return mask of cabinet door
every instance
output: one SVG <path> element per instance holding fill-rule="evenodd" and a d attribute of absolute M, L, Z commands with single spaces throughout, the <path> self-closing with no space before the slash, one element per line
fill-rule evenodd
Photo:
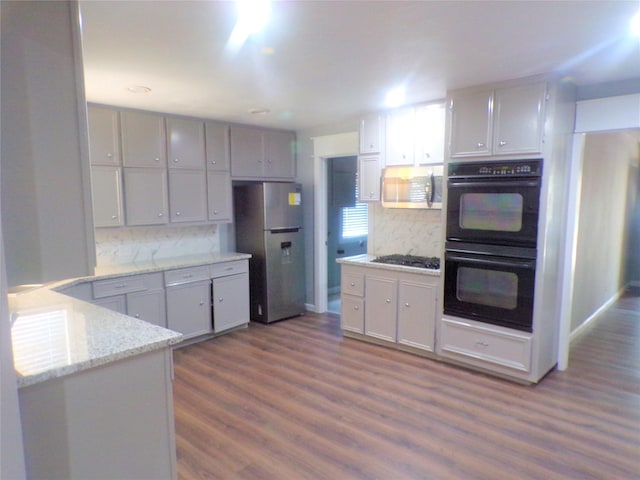
<path fill-rule="evenodd" d="M 360 202 L 380 201 L 380 176 L 379 155 L 365 155 L 358 158 L 358 194 Z"/>
<path fill-rule="evenodd" d="M 365 334 L 380 339 L 395 342 L 396 338 L 397 318 L 397 281 L 393 278 L 371 276 L 367 276 L 366 280 L 365 311 Z"/>
<path fill-rule="evenodd" d="M 168 163 L 169 168 L 205 169 L 205 150 L 204 125 L 201 121 L 185 119 L 167 118 L 167 124 L 168 146 L 169 146 Z"/>
<path fill-rule="evenodd" d="M 492 117 L 493 95 L 492 91 L 477 92 L 460 94 L 452 97 L 451 102 L 450 156 L 454 158 L 472 156 L 485 156 L 490 154 L 492 131 Z"/>
<path fill-rule="evenodd" d="M 496 90 L 494 116 L 495 120 L 494 133 L 494 154 L 524 154 L 541 152 L 541 146 L 543 133 L 545 97 L 545 83 L 534 84 L 524 85 Z"/>
<path fill-rule="evenodd" d="M 264 131 L 264 146 L 265 154 L 264 175 L 267 178 L 284 179 L 293 179 L 295 176 L 295 134 L 291 132 L 269 131 Z"/>
<path fill-rule="evenodd" d="M 126 299 L 125 295 L 116 295 L 118 296 L 106 297 L 98 299 L 92 301 L 93 305 L 94 304 L 108 309 L 119 313 L 126 314 Z"/>
<path fill-rule="evenodd" d="M 216 222 L 229 223 L 232 221 L 232 186 L 230 174 L 226 172 L 209 171 L 207 174 L 207 190 L 208 216 L 209 220 Z"/>
<path fill-rule="evenodd" d="M 123 156 L 123 165 L 129 167 L 143 167 L 166 168 L 166 156 L 165 125 L 164 118 L 158 115 L 138 112 L 121 112 Z"/>
<path fill-rule="evenodd" d="M 214 332 L 221 332 L 231 328 L 246 324 L 250 321 L 249 302 L 249 278 L 247 273 L 242 274 L 216 278 L 213 281 L 213 285 L 212 289 L 213 293 L 213 324 Z"/>
<path fill-rule="evenodd" d="M 125 208 L 127 225 L 145 225 L 166 224 L 168 219 L 167 169 L 125 168 L 124 173 Z"/>
<path fill-rule="evenodd" d="M 164 290 L 153 290 L 131 293 L 126 295 L 127 309 L 127 315 L 144 320 L 145 321 L 165 328 L 167 327 L 166 318 L 165 293 Z"/>
<path fill-rule="evenodd" d="M 398 343 L 430 351 L 434 350 L 435 328 L 436 288 L 432 285 L 401 280 L 399 284 L 398 313 Z"/>
<path fill-rule="evenodd" d="M 250 177 L 252 178 L 261 177 L 263 173 L 264 154 L 263 147 L 263 138 L 262 131 L 255 128 L 240 126 L 230 126 L 230 133 L 231 171 L 233 177 Z"/>
<path fill-rule="evenodd" d="M 355 297 L 347 295 L 341 295 L 341 328 L 344 330 L 362 334 L 364 333 L 364 314 L 365 310 L 364 306 L 364 302 L 362 298 Z"/>
<path fill-rule="evenodd" d="M 205 171 L 193 170 L 170 170 L 169 175 L 170 222 L 188 222 L 205 221 L 207 218 L 206 178 Z"/>
<path fill-rule="evenodd" d="M 119 118 L 118 111 L 111 109 L 92 105 L 88 105 L 88 112 L 89 139 L 90 155 L 90 160 L 92 165 L 120 165 L 119 126 Z"/>
<path fill-rule="evenodd" d="M 416 107 L 414 139 L 415 151 L 415 162 L 420 165 L 425 164 L 433 164 L 444 163 L 445 125 L 445 109 L 443 104 L 432 104 Z"/>
<path fill-rule="evenodd" d="M 94 227 L 114 227 L 123 225 L 123 213 L 121 183 L 121 168 L 108 166 L 91 166 L 91 181 L 93 201 Z"/>
<path fill-rule="evenodd" d="M 364 154 L 381 153 L 384 124 L 382 115 L 377 113 L 376 113 L 365 116 L 360 123 L 360 153 Z"/>
<path fill-rule="evenodd" d="M 386 146 L 385 165 L 389 166 L 396 165 L 414 165 L 414 131 L 415 111 L 413 107 L 397 109 L 389 113 L 386 120 Z"/>
<path fill-rule="evenodd" d="M 190 283 L 166 288 L 167 328 L 181 333 L 187 338 L 211 332 L 211 281 L 206 282 Z"/>
<path fill-rule="evenodd" d="M 230 165 L 229 125 L 209 122 L 205 124 L 205 139 L 206 153 L 207 169 L 219 171 L 230 171 Z"/>

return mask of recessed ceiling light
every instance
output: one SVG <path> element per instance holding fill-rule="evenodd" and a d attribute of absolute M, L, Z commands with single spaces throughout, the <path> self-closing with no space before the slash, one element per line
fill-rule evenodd
<path fill-rule="evenodd" d="M 270 113 L 270 109 L 266 108 L 251 108 L 253 109 L 249 109 L 248 112 L 249 113 L 253 115 L 262 115 Z"/>
<path fill-rule="evenodd" d="M 134 85 L 136 86 L 131 86 L 126 89 L 131 93 L 142 94 L 151 92 L 151 88 L 144 86 L 138 85 Z"/>
<path fill-rule="evenodd" d="M 385 101 L 385 106 L 391 108 L 400 106 L 404 104 L 405 100 L 405 90 L 404 86 L 400 86 L 391 90 L 386 94 Z"/>
<path fill-rule="evenodd" d="M 631 33 L 636 36 L 640 37 L 640 12 L 639 12 L 631 18 Z"/>

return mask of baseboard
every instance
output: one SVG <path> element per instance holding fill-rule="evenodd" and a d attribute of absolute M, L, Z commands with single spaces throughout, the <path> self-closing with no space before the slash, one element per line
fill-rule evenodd
<path fill-rule="evenodd" d="M 320 313 L 315 305 L 316 304 L 311 304 L 305 303 L 305 310 L 310 311 L 316 313 Z"/>
<path fill-rule="evenodd" d="M 626 287 L 624 287 L 615 294 L 595 311 L 583 322 L 575 329 L 571 332 L 570 337 L 570 342 L 574 341 L 578 337 L 589 329 L 596 321 L 604 311 L 605 311 L 618 300 L 625 291 Z"/>

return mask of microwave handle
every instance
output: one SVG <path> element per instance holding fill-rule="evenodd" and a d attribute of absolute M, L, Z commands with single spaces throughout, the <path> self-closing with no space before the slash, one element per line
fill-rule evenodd
<path fill-rule="evenodd" d="M 432 207 L 435 195 L 435 181 L 434 176 L 432 171 L 429 176 L 429 180 L 425 186 L 427 203 L 428 207 L 430 208 Z"/>

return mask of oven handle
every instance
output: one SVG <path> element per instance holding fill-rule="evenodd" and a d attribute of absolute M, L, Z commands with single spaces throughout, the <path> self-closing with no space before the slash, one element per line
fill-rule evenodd
<path fill-rule="evenodd" d="M 535 269 L 535 260 L 525 260 L 523 261 L 513 260 L 480 259 L 463 256 L 447 254 L 445 257 L 446 260 L 450 260 L 475 264 L 503 267 L 512 267 L 523 268 L 531 270 Z"/>
<path fill-rule="evenodd" d="M 496 182 L 497 178 L 493 181 L 481 181 L 477 182 L 469 181 L 463 181 L 449 180 L 449 187 L 521 187 L 535 187 L 539 186 L 539 180 L 527 180 L 505 181 L 501 180 Z"/>

